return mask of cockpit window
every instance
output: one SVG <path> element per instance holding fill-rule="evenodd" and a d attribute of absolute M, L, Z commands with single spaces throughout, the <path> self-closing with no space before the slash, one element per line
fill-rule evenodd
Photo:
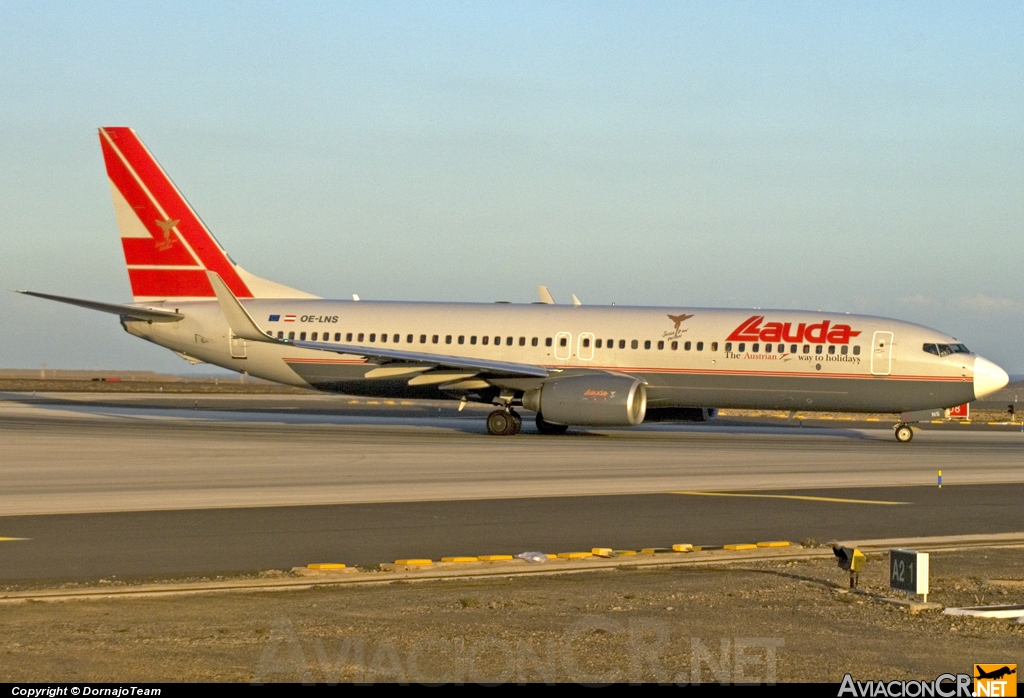
<path fill-rule="evenodd" d="M 953 354 L 960 353 L 969 354 L 970 350 L 963 344 L 933 344 L 927 343 L 923 345 L 923 351 L 942 357 Z"/>

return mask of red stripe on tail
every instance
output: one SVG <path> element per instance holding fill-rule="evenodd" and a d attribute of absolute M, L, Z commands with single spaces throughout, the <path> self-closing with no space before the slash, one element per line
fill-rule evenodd
<path fill-rule="evenodd" d="M 202 268 L 217 272 L 237 297 L 250 298 L 254 295 L 239 276 L 223 250 L 133 130 L 126 127 L 105 127 L 100 130 L 100 139 L 108 177 L 131 207 L 151 237 L 127 237 L 122 240 L 134 297 L 216 297 L 202 270 L 149 270 L 131 269 L 133 265 L 165 266 L 169 265 L 188 266 L 196 265 L 193 252 Z"/>

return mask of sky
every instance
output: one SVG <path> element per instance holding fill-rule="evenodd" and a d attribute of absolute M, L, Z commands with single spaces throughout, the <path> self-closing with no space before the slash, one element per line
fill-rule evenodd
<path fill-rule="evenodd" d="M 948 332 L 1013 373 L 1024 373 L 1024 285 L 1021 254 L 1024 210 L 1024 3 L 507 2 L 175 2 L 0 4 L 0 368 L 100 368 L 198 372 L 172 353 L 123 333 L 115 317 L 9 293 L 14 287 L 112 302 L 131 301 L 96 129 L 108 125 L 133 126 L 234 259 L 252 273 L 329 298 L 532 302 L 541 283 L 563 302 L 574 293 L 586 304 L 822 309 L 896 317 Z"/>

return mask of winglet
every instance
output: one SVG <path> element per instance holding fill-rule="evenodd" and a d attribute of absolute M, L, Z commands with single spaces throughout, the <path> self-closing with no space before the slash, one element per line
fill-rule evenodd
<path fill-rule="evenodd" d="M 555 304 L 553 297 L 546 286 L 539 284 L 537 288 L 541 304 Z"/>
<path fill-rule="evenodd" d="M 217 272 L 207 270 L 206 274 L 215 293 L 220 306 L 233 334 L 239 338 L 254 341 L 270 341 L 269 336 L 261 330 L 249 314 L 240 303 Z"/>

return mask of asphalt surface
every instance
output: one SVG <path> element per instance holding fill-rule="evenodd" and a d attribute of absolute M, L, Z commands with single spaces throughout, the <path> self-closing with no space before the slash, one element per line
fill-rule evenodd
<path fill-rule="evenodd" d="M 708 545 L 778 539 L 796 541 L 1014 532 L 1024 530 L 1023 433 L 999 428 L 960 427 L 921 431 L 910 444 L 896 444 L 886 424 L 822 428 L 758 424 L 654 425 L 635 430 L 580 430 L 566 437 L 485 435 L 481 410 L 459 413 L 447 406 L 356 401 L 313 403 L 276 397 L 261 410 L 243 409 L 253 398 L 206 398 L 207 405 L 163 404 L 160 397 L 85 399 L 16 396 L 0 402 L 0 538 L 28 540 L 0 540 L 0 580 L 32 580 L 176 577 L 287 568 L 320 561 L 369 566 L 401 558 L 543 551 L 548 553 L 603 547 L 634 549 L 684 543 Z M 777 494 L 784 498 L 671 494 L 683 491 Z M 934 486 L 942 468 L 945 487 Z"/>
<path fill-rule="evenodd" d="M 846 540 L 1024 531 L 1023 484 L 943 487 L 869 488 L 759 492 L 752 497 L 675 494 L 360 504 L 325 506 L 218 509 L 11 517 L 0 517 L 0 536 L 29 539 L 0 542 L 0 580 L 128 578 L 221 574 L 303 566 L 317 561 L 369 566 L 409 557 L 437 559 L 459 555 L 512 554 L 533 550 L 554 553 L 605 547 L 637 550 L 643 547 L 668 547 L 675 543 L 714 545 L 775 540 L 828 542 Z"/>

